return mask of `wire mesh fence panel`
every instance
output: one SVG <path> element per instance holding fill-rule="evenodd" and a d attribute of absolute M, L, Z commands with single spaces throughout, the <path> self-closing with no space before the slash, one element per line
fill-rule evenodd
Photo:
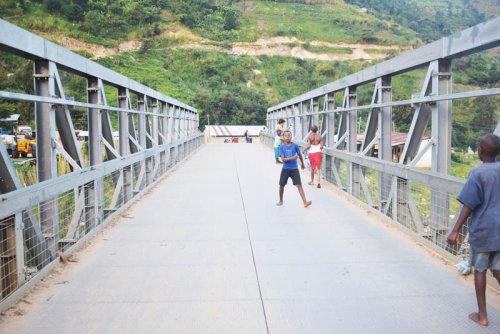
<path fill-rule="evenodd" d="M 374 208 L 379 208 L 378 181 L 378 173 L 372 169 L 363 166 L 360 170 L 360 183 L 361 187 L 360 198 L 364 203 Z"/>
<path fill-rule="evenodd" d="M 51 201 L 47 201 L 42 205 L 36 205 L 23 211 L 22 217 L 24 229 L 23 228 L 24 248 L 24 267 L 25 279 L 28 280 L 32 278 L 38 271 L 42 269 L 50 263 L 52 259 L 52 253 L 49 247 L 49 242 L 47 241 L 44 233 L 42 233 L 41 222 L 42 213 L 47 214 L 39 207 L 51 205 Z"/>
<path fill-rule="evenodd" d="M 76 242 L 78 235 L 76 232 L 78 229 L 78 222 L 83 209 L 83 204 L 78 189 L 76 190 L 70 190 L 58 196 L 58 228 L 57 241 L 58 249 L 63 251 Z"/>
<path fill-rule="evenodd" d="M 335 159 L 335 163 L 337 168 L 340 183 L 339 184 L 342 190 L 347 191 L 349 187 L 348 180 L 348 163 L 345 161 L 337 159 Z"/>
<path fill-rule="evenodd" d="M 18 287 L 18 279 L 16 257 L 16 244 L 15 221 L 14 216 L 9 218 L 6 218 L 0 221 L 0 278 L 1 282 L 0 287 L 0 297 L 3 298 L 7 296 Z"/>

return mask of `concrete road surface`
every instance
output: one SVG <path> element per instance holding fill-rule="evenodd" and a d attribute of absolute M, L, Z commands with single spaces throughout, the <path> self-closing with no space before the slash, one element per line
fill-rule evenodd
<path fill-rule="evenodd" d="M 0 333 L 332 333 L 500 333 L 500 296 L 488 290 L 490 327 L 483 328 L 467 319 L 467 314 L 476 310 L 472 277 L 459 276 L 453 268 L 394 228 L 377 220 L 327 187 L 319 189 L 308 186 L 306 173 L 302 178 L 307 197 L 314 202 L 308 209 L 303 208 L 297 190 L 290 184 L 286 187 L 284 206 L 277 207 L 280 166 L 275 164 L 271 150 L 259 144 L 206 144 L 135 204 L 116 222 L 97 235 L 89 245 L 74 256 L 75 261 L 59 267 L 32 292 L 0 318 Z"/>

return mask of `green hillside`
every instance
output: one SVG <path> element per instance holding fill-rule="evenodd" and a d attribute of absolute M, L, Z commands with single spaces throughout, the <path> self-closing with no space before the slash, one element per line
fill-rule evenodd
<path fill-rule="evenodd" d="M 365 43 L 410 45 L 419 43 L 415 32 L 394 23 L 380 19 L 340 0 L 310 4 L 275 2 L 255 1 L 241 4 L 242 14 L 240 34 L 240 40 L 254 40 L 263 35 L 270 36 L 293 36 L 305 41 L 318 40 L 330 42 Z"/>
<path fill-rule="evenodd" d="M 367 9 L 367 12 L 372 14 L 384 20 L 390 20 L 415 31 L 424 41 L 429 42 L 451 34 L 484 21 L 499 14 L 499 2 L 495 0 L 402 0 L 395 1 L 393 0 L 346 0 L 346 2 Z"/>
<path fill-rule="evenodd" d="M 0 17 L 57 42 L 71 37 L 74 49 L 88 57 L 94 57 L 95 46 L 116 47 L 125 41 L 132 41 L 141 47 L 95 59 L 100 63 L 179 100 L 198 108 L 202 126 L 208 112 L 212 122 L 223 124 L 264 124 L 267 107 L 303 93 L 371 65 L 406 48 L 446 35 L 445 31 L 457 31 L 471 25 L 498 7 L 491 0 L 477 1 L 441 0 L 368 1 L 340 0 L 275 1 L 143 0 L 21 0 L 0 0 Z M 454 120 L 461 131 L 454 137 L 454 145 L 462 147 L 473 146 L 477 133 L 491 131 L 499 104 L 497 98 L 485 98 L 476 102 L 457 102 L 454 106 Z M 456 62 L 454 76 L 455 88 L 494 86 L 500 81 L 500 62 L 496 54 L 468 57 Z M 0 88 L 30 93 L 32 89 L 31 63 L 0 52 Z M 394 91 L 394 99 L 406 99 L 419 91 L 424 72 L 416 71 L 396 78 L 398 89 Z M 63 72 L 66 95 L 86 100 L 85 80 Z M 22 122 L 33 123 L 33 104 L 0 102 L 0 115 L 11 114 L 14 110 L 22 112 Z M 343 60 L 300 59 L 279 51 L 285 48 L 306 51 L 313 55 L 334 55 Z M 396 130 L 408 130 L 413 110 L 401 108 L 394 112 Z M 234 53 L 234 48 L 243 42 L 252 43 L 263 39 L 269 44 L 248 46 L 258 48 L 262 52 L 254 56 Z M 367 45 L 366 54 L 374 57 L 356 57 L 353 50 L 357 45 Z M 370 87 L 360 87 L 359 99 L 371 99 Z M 76 110 L 78 127 L 85 127 L 85 112 Z M 107 89 L 109 104 L 116 104 L 116 90 Z M 461 11 L 474 9 L 460 20 L 455 19 Z M 404 11 L 398 4 L 404 3 L 412 9 Z M 420 26 L 432 18 L 434 26 Z M 274 43 L 283 48 L 273 52 Z M 435 19 L 438 14 L 444 18 L 441 23 Z M 492 110 L 489 114 L 481 112 L 485 108 Z"/>

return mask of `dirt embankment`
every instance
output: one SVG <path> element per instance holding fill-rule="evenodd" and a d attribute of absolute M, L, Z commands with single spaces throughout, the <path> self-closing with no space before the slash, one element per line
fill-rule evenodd
<path fill-rule="evenodd" d="M 142 44 L 140 41 L 136 40 L 125 41 L 119 44 L 118 47 L 113 48 L 107 47 L 100 45 L 88 43 L 81 41 L 71 37 L 62 37 L 57 35 L 46 33 L 37 33 L 41 36 L 47 39 L 54 41 L 58 44 L 70 50 L 75 51 L 84 50 L 92 54 L 94 58 L 99 58 L 111 56 L 119 53 L 138 50 Z"/>
<path fill-rule="evenodd" d="M 229 49 L 211 45 L 208 40 L 197 38 L 192 33 L 176 31 L 167 33 L 176 37 L 183 36 L 191 42 L 175 45 L 175 49 L 187 48 L 219 51 L 237 55 L 244 55 L 257 56 L 261 55 L 276 56 L 289 56 L 304 59 L 325 60 L 329 61 L 338 60 L 368 60 L 383 59 L 388 56 L 383 51 L 393 50 L 397 51 L 400 50 L 400 46 L 388 46 L 365 44 L 334 43 L 319 41 L 314 41 L 307 43 L 312 46 L 319 47 L 346 49 L 351 49 L 353 53 L 343 53 L 325 52 L 319 53 L 308 51 L 303 47 L 305 43 L 293 37 L 263 37 L 254 42 L 245 42 L 233 43 Z M 112 48 L 94 44 L 86 43 L 70 37 L 62 37 L 44 33 L 39 34 L 51 40 L 55 41 L 62 46 L 73 51 L 85 50 L 93 55 L 93 58 L 99 58 L 106 57 L 125 52 L 138 50 L 142 46 L 142 42 L 138 40 L 133 40 L 121 42 L 117 47 Z M 380 50 L 375 53 L 369 50 Z"/>
<path fill-rule="evenodd" d="M 262 38 L 252 43 L 235 43 L 231 50 L 232 53 L 240 55 L 244 54 L 253 55 L 268 55 L 275 56 L 279 55 L 295 57 L 304 59 L 327 60 L 351 60 L 362 59 L 367 60 L 382 59 L 387 56 L 383 51 L 394 50 L 399 50 L 399 46 L 385 46 L 365 44 L 329 43 L 331 42 L 315 41 L 309 42 L 308 44 L 315 47 L 325 47 L 333 49 L 351 49 L 353 53 L 339 53 L 329 52 L 319 53 L 308 51 L 303 47 L 305 43 L 295 38 L 283 37 L 271 37 L 267 38 Z M 368 53 L 369 48 L 382 51 L 379 53 Z"/>

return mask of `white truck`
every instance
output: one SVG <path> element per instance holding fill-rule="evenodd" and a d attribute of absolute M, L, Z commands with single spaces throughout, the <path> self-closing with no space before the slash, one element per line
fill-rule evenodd
<path fill-rule="evenodd" d="M 4 131 L 1 127 L 0 129 L 0 135 L 3 143 L 6 148 L 9 155 L 12 155 L 13 145 L 15 146 L 15 136 L 10 132 Z"/>

